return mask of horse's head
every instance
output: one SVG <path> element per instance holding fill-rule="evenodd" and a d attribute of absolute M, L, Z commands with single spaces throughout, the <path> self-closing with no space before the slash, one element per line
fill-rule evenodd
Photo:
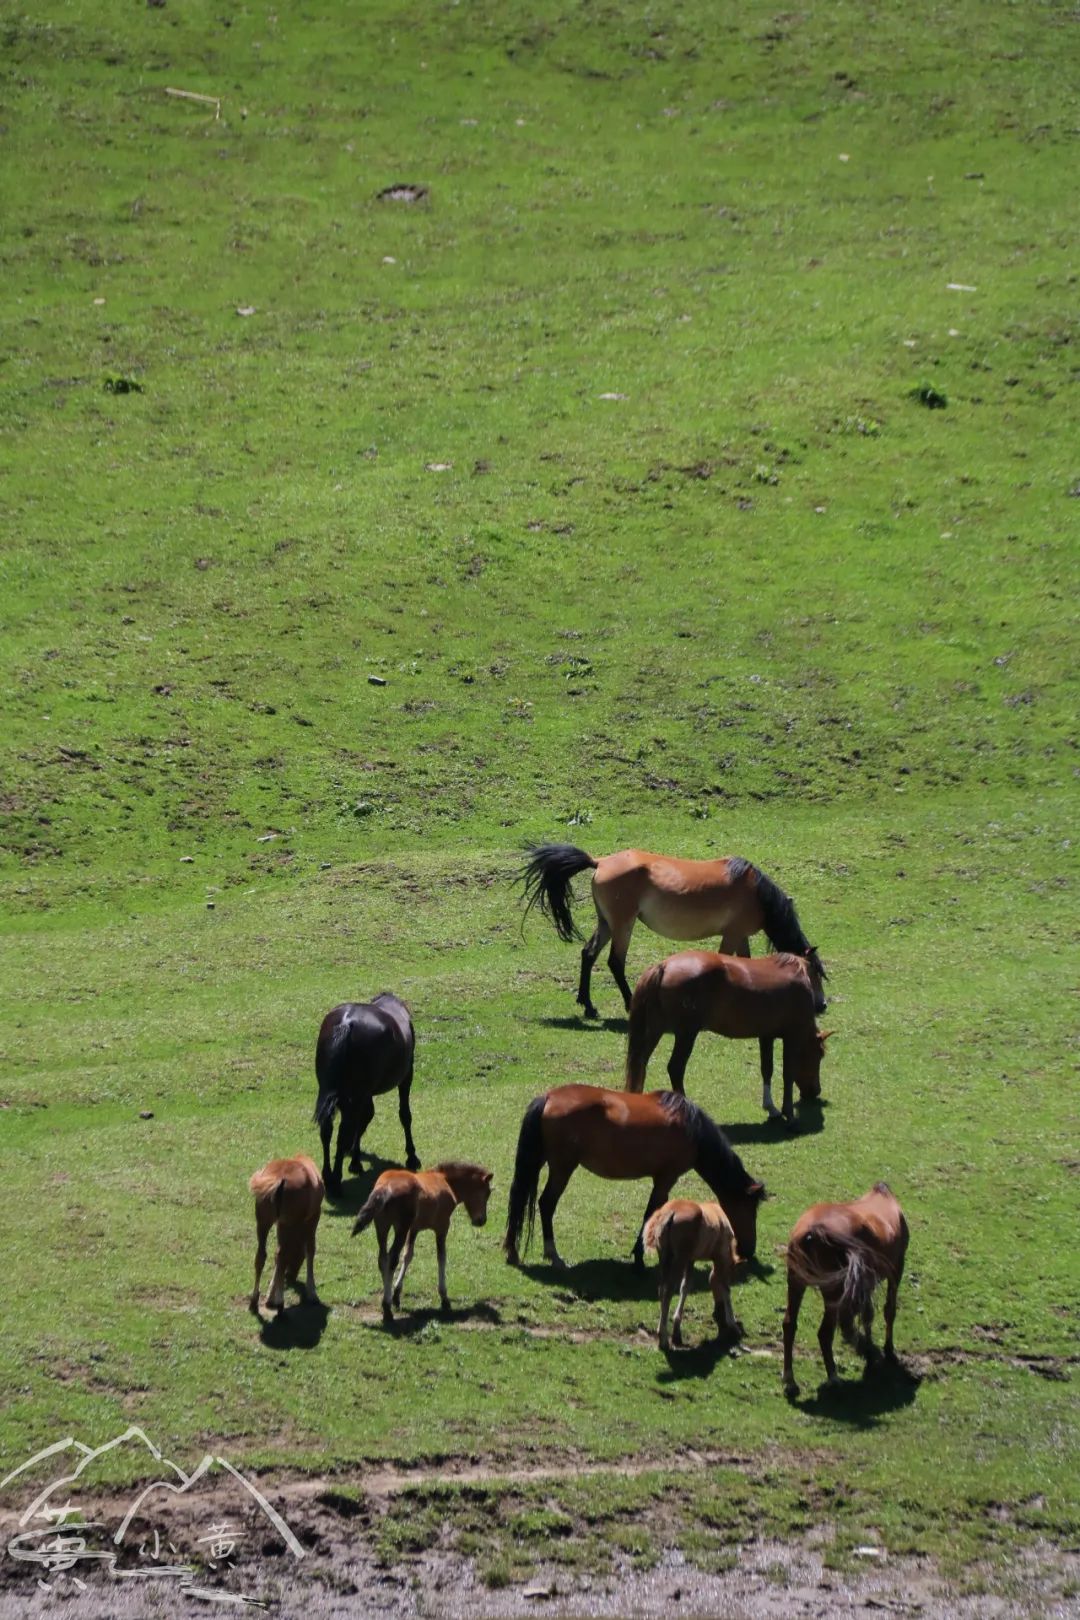
<path fill-rule="evenodd" d="M 759 1203 L 767 1196 L 763 1183 L 752 1181 L 740 1194 L 725 1196 L 724 1208 L 733 1229 L 740 1258 L 744 1261 L 752 1260 L 756 1254 L 757 1236 L 757 1214 Z"/>
<path fill-rule="evenodd" d="M 799 1055 L 805 1058 L 796 1076 L 796 1080 L 801 1099 L 812 1100 L 818 1097 L 821 1091 L 820 1066 L 825 1054 L 826 1044 L 834 1031 L 823 1032 L 815 1030 L 813 1038 Z"/>
<path fill-rule="evenodd" d="M 468 1212 L 468 1216 L 475 1226 L 483 1226 L 487 1219 L 487 1200 L 491 1195 L 492 1170 L 479 1170 L 479 1165 L 472 1177 L 461 1179 L 460 1186 L 453 1188 Z"/>
<path fill-rule="evenodd" d="M 814 1013 L 819 1016 L 827 1009 L 827 1001 L 824 994 L 823 985 L 828 976 L 815 946 L 809 946 L 804 957 L 807 967 L 814 996 Z"/>

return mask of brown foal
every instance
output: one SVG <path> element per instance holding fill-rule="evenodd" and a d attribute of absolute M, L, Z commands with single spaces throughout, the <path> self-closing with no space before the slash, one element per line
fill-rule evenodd
<path fill-rule="evenodd" d="M 268 1233 L 276 1224 L 278 1245 L 272 1284 L 266 1300 L 267 1309 L 278 1311 L 284 1309 L 284 1285 L 296 1283 L 301 1264 L 306 1260 L 306 1279 L 303 1290 L 307 1303 L 318 1303 L 313 1266 L 318 1226 L 324 1193 L 323 1181 L 315 1164 L 309 1157 L 301 1155 L 291 1159 L 272 1161 L 250 1178 L 249 1187 L 256 1199 L 257 1250 L 255 1260 L 255 1280 L 249 1308 L 258 1313 L 260 1281 L 266 1258 Z"/>
<path fill-rule="evenodd" d="M 671 1343 L 682 1346 L 681 1323 L 685 1301 L 695 1261 L 711 1261 L 710 1284 L 714 1301 L 714 1317 L 720 1335 L 737 1336 L 741 1331 L 731 1306 L 730 1287 L 740 1260 L 732 1227 L 720 1204 L 712 1202 L 701 1203 L 683 1199 L 668 1201 L 648 1219 L 644 1232 L 644 1247 L 657 1252 L 659 1261 L 661 1310 L 658 1333 L 660 1349 L 669 1349 L 667 1321 L 672 1294 L 677 1286 L 679 1294 L 672 1326 Z"/>
<path fill-rule="evenodd" d="M 400 1309 L 402 1282 L 413 1256 L 416 1237 L 420 1231 L 434 1231 L 438 1263 L 438 1288 L 443 1311 L 451 1307 L 446 1288 L 446 1237 L 451 1217 L 459 1204 L 463 1204 L 474 1226 L 485 1225 L 493 1173 L 471 1163 L 453 1161 L 439 1164 L 433 1170 L 414 1172 L 398 1169 L 383 1171 L 357 1217 L 352 1230 L 355 1236 L 374 1221 L 379 1245 L 379 1264 L 383 1282 L 383 1317 L 391 1321 L 394 1308 Z M 393 1231 L 393 1243 L 386 1241 Z"/>
<path fill-rule="evenodd" d="M 893 1327 L 910 1232 L 899 1204 L 886 1184 L 879 1182 L 867 1193 L 850 1203 L 817 1204 L 804 1212 L 793 1229 L 787 1246 L 788 1300 L 783 1326 L 783 1381 L 786 1394 L 799 1394 L 793 1371 L 793 1351 L 799 1308 L 808 1286 L 822 1291 L 825 1311 L 818 1336 L 829 1386 L 839 1384 L 831 1345 L 838 1322 L 844 1338 L 864 1355 L 869 1366 L 877 1358 L 871 1337 L 874 1291 L 881 1280 L 887 1283 L 884 1317 L 886 1326 L 884 1354 L 894 1360 Z M 854 1329 L 857 1317 L 863 1325 L 861 1338 Z"/>

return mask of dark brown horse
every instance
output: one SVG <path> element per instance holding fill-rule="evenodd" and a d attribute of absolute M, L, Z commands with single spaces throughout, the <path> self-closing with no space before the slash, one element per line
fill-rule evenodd
<path fill-rule="evenodd" d="M 741 1256 L 750 1260 L 755 1255 L 757 1210 L 766 1190 L 749 1174 L 723 1134 L 707 1114 L 683 1096 L 665 1092 L 637 1095 L 574 1083 L 555 1088 L 530 1102 L 520 1128 L 503 1246 L 509 1263 L 518 1264 L 523 1227 L 526 1249 L 531 1238 L 541 1169 L 548 1164 L 548 1178 L 539 1202 L 545 1258 L 561 1266 L 553 1231 L 554 1211 L 574 1171 L 581 1165 L 599 1177 L 618 1180 L 650 1178 L 654 1184 L 633 1253 L 637 1267 L 643 1266 L 643 1229 L 650 1215 L 666 1201 L 677 1179 L 694 1169 L 713 1192 L 732 1224 Z"/>
<path fill-rule="evenodd" d="M 399 1095 L 399 1116 L 404 1132 L 408 1169 L 417 1170 L 420 1166 L 412 1135 L 409 1098 L 414 1066 L 415 1035 L 407 1006 L 394 995 L 382 992 L 369 1004 L 341 1004 L 330 1011 L 321 1023 L 316 1050 L 316 1069 L 319 1089 L 315 1115 L 323 1146 L 323 1177 L 328 1191 L 339 1192 L 342 1184 L 342 1164 L 346 1151 L 351 1152 L 350 1173 L 360 1170 L 359 1150 L 361 1137 L 374 1115 L 374 1097 L 397 1088 Z M 341 1113 L 334 1164 L 331 1170 L 329 1153 L 334 1113 Z"/>
<path fill-rule="evenodd" d="M 625 1084 L 628 1091 L 642 1092 L 649 1059 L 664 1034 L 676 1036 L 667 1070 L 674 1090 L 683 1092 L 685 1071 L 699 1033 L 704 1029 L 734 1039 L 759 1037 L 763 1083 L 762 1106 L 770 1116 L 794 1125 L 793 1086 L 798 1085 L 801 1097 L 811 1100 L 820 1094 L 820 1066 L 829 1034 L 817 1031 L 813 980 L 804 959 L 787 953 L 751 959 L 704 951 L 685 951 L 669 957 L 646 971 L 636 985 L 630 1008 Z M 784 1092 L 782 1114 L 772 1101 L 773 1041 L 782 1040 Z"/>
<path fill-rule="evenodd" d="M 828 1382 L 833 1387 L 838 1383 L 832 1345 L 838 1322 L 844 1337 L 872 1363 L 876 1355 L 871 1336 L 874 1291 L 882 1280 L 888 1285 L 884 1310 L 886 1329 L 884 1354 L 894 1360 L 893 1331 L 899 1285 L 903 1272 L 910 1231 L 899 1204 L 886 1183 L 878 1182 L 868 1193 L 849 1203 L 818 1204 L 806 1210 L 795 1225 L 787 1246 L 788 1300 L 783 1326 L 783 1380 L 785 1392 L 792 1396 L 799 1394 L 793 1372 L 793 1348 L 800 1306 L 806 1287 L 820 1289 L 824 1302 L 824 1314 L 818 1336 Z M 862 1337 L 855 1330 L 856 1319 L 862 1319 Z"/>
<path fill-rule="evenodd" d="M 579 936 L 570 910 L 570 885 L 575 874 L 593 868 L 592 893 L 598 925 L 583 950 L 577 1000 L 588 1018 L 598 1016 L 590 991 L 592 967 L 607 941 L 612 941 L 608 961 L 628 1010 L 632 995 L 624 972 L 630 937 L 638 918 L 656 933 L 673 940 L 697 940 L 719 935 L 723 952 L 749 957 L 749 938 L 763 929 L 775 949 L 805 957 L 814 983 L 816 1012 L 825 1011 L 824 968 L 801 928 L 793 901 L 767 876 L 741 856 L 703 861 L 686 860 L 630 849 L 597 860 L 576 846 L 544 845 L 532 849 L 523 875 L 527 913 L 534 905 L 551 918 L 560 938 L 568 942 Z"/>

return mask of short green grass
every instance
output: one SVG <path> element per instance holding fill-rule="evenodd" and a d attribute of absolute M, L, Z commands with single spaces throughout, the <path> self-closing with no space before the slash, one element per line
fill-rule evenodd
<path fill-rule="evenodd" d="M 211 1444 L 260 1468 L 330 1471 L 345 1490 L 374 1458 L 427 1466 L 611 1464 L 611 1474 L 465 1492 L 420 1486 L 370 1528 L 389 1559 L 447 1520 L 494 1584 L 609 1542 L 642 1566 L 669 1543 L 718 1568 L 742 1534 L 836 1523 L 838 1560 L 858 1536 L 963 1560 L 1030 1535 L 1065 1542 L 1073 1522 L 1076 1161 L 1068 1089 L 1076 692 L 1070 637 L 1077 557 L 1076 264 L 1065 182 L 1076 134 L 1062 66 L 1078 36 L 1068 7 L 956 1 L 915 15 L 833 1 L 796 13 L 622 4 L 326 8 L 112 7 L 71 0 L 50 17 L 3 12 L 8 183 L 4 214 L 3 857 L 2 1123 L 9 1231 L 0 1465 L 67 1433 L 101 1442 L 131 1420 L 181 1455 Z M 519 1119 L 529 1097 L 567 1079 L 619 1084 L 623 1036 L 572 1017 L 577 958 L 536 918 L 523 933 L 510 881 L 526 843 L 750 855 L 792 892 L 832 974 L 824 1130 L 787 1140 L 760 1127 L 753 1049 L 701 1043 L 688 1082 L 775 1194 L 761 1216 L 766 1263 L 805 1203 L 891 1181 L 914 1231 L 897 1344 L 927 1374 L 917 1390 L 884 1383 L 818 1399 L 814 1311 L 802 1319 L 799 1407 L 778 1392 L 782 1267 L 738 1294 L 752 1356 L 658 1355 L 653 1287 L 623 1270 L 646 1190 L 576 1178 L 558 1213 L 568 1278 L 503 1266 L 497 1244 Z M 260 1330 L 243 1308 L 254 1241 L 245 1177 L 269 1155 L 314 1148 L 312 1046 L 325 1008 L 390 986 L 410 1000 L 420 1036 L 414 1126 L 423 1159 L 470 1152 L 496 1170 L 492 1223 L 451 1230 L 452 1320 L 435 1317 L 434 1256 L 420 1246 L 398 1335 L 378 1323 L 372 1242 L 348 1237 L 353 1201 L 323 1219 L 318 1279 L 330 1315 Z M 386 1160 L 402 1151 L 393 1103 L 381 1103 L 368 1142 Z M 672 1474 L 688 1447 L 732 1454 L 737 1468 Z M 416 206 L 376 199 L 397 180 L 431 188 Z M 630 950 L 634 972 L 666 948 L 642 929 Z M 166 96 L 166 86 L 221 96 L 221 109 Z M 695 1294 L 687 1319 L 696 1346 L 709 1316 Z M 613 1017 L 618 995 L 601 968 L 596 993 Z M 627 1459 L 658 1470 L 620 1482 Z"/>

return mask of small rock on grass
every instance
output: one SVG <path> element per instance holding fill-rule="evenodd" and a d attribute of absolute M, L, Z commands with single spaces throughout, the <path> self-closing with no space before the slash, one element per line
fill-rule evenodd
<path fill-rule="evenodd" d="M 147 1120 L 151 1119 L 155 1116 L 152 1110 L 142 1110 L 139 1114 L 140 1119 Z"/>

